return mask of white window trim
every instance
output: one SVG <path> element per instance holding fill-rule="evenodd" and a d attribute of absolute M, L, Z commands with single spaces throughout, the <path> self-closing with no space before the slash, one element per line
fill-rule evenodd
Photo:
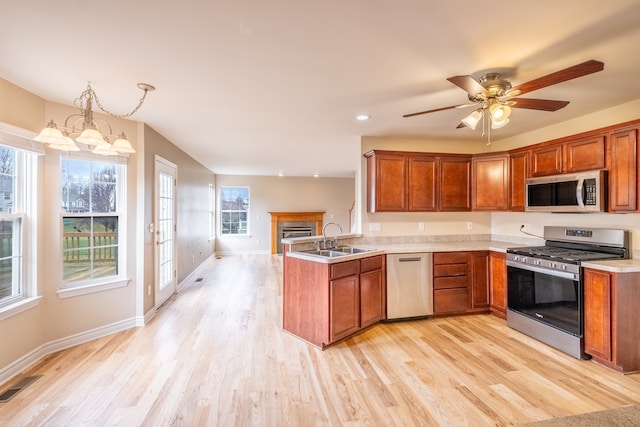
<path fill-rule="evenodd" d="M 97 215 L 93 213 L 87 213 L 77 214 L 60 212 L 60 236 L 62 239 L 63 233 L 63 221 L 64 217 L 80 217 L 89 216 L 93 217 L 102 216 L 118 216 L 118 258 L 117 262 L 119 275 L 73 282 L 65 282 L 63 279 L 59 288 L 57 294 L 60 299 L 64 299 L 127 286 L 130 280 L 125 275 L 127 254 L 126 245 L 119 242 L 125 242 L 127 233 L 126 220 L 126 188 L 128 168 L 126 164 L 116 160 L 114 156 L 106 158 L 89 153 L 83 153 L 83 155 L 77 156 L 70 156 L 72 159 L 96 162 L 108 162 L 123 165 L 122 169 L 121 180 L 118 184 L 117 206 L 123 207 L 116 212 L 100 213 Z"/>
<path fill-rule="evenodd" d="M 218 237 L 222 239 L 248 239 L 252 237 L 251 232 L 251 226 L 252 228 L 251 219 L 251 190 L 250 186 L 246 185 L 239 185 L 233 186 L 225 185 L 221 185 L 218 198 L 218 210 L 217 208 L 218 217 L 216 223 L 218 230 Z M 249 197 L 249 208 L 247 211 L 247 234 L 222 234 L 222 198 L 223 188 L 247 188 Z"/>
<path fill-rule="evenodd" d="M 70 298 L 102 291 L 126 287 L 131 280 L 127 278 L 109 278 L 109 280 L 98 282 L 92 282 L 87 284 L 62 288 L 57 291 L 57 294 L 60 299 Z"/>
<path fill-rule="evenodd" d="M 0 308 L 0 321 L 4 320 L 19 314 L 32 308 L 37 307 L 40 303 L 42 296 L 36 296 L 34 297 L 30 297 L 22 298 L 17 301 L 5 306 Z"/>

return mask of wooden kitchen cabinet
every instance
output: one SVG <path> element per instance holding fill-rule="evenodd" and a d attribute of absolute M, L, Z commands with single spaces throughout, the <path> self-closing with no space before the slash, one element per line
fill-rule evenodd
<path fill-rule="evenodd" d="M 471 156 L 454 156 L 438 157 L 438 211 L 471 211 Z"/>
<path fill-rule="evenodd" d="M 489 155 L 482 155 L 474 156 L 472 160 L 472 209 L 475 211 L 506 211 L 509 207 L 509 157 L 508 153 L 493 153 Z"/>
<path fill-rule="evenodd" d="M 640 273 L 616 273 L 586 268 L 584 275 L 584 335 L 585 353 L 591 355 L 593 359 L 605 365 L 624 373 L 640 371 L 640 341 L 637 337 L 640 333 L 640 317 L 637 313 L 637 303 L 640 299 Z"/>
<path fill-rule="evenodd" d="M 367 161 L 367 212 L 436 211 L 436 158 L 427 154 L 403 152 L 383 151 L 376 150 L 365 154 Z"/>
<path fill-rule="evenodd" d="M 639 197 L 640 177 L 638 170 L 639 163 L 638 136 L 638 127 L 633 127 L 612 132 L 609 136 L 607 149 L 608 157 L 609 191 L 608 212 L 634 212 L 638 210 L 640 205 Z"/>
<path fill-rule="evenodd" d="M 285 272 L 283 279 L 283 329 L 321 348 L 348 337 L 385 318 L 386 274 L 385 255 L 378 255 L 359 259 L 327 264 L 293 257 L 285 257 L 283 268 Z"/>
<path fill-rule="evenodd" d="M 489 308 L 488 251 L 463 252 L 440 252 L 433 255 L 434 315 L 459 314 L 475 312 L 487 312 Z"/>
<path fill-rule="evenodd" d="M 509 210 L 514 211 L 525 211 L 526 203 L 526 189 L 525 184 L 526 180 L 529 176 L 529 151 L 510 152 L 509 189 Z"/>
<path fill-rule="evenodd" d="M 560 144 L 554 144 L 533 148 L 530 153 L 530 176 L 534 177 L 561 174 L 562 172 L 563 158 L 563 146 Z"/>
<path fill-rule="evenodd" d="M 506 320 L 507 304 L 507 278 L 506 255 L 505 253 L 491 251 L 489 256 L 490 296 L 490 307 L 492 314 L 493 314 Z"/>
<path fill-rule="evenodd" d="M 601 169 L 605 168 L 605 135 L 596 135 L 566 142 L 564 146 L 565 153 L 564 158 L 566 163 L 563 166 L 563 173 L 569 173 Z"/>

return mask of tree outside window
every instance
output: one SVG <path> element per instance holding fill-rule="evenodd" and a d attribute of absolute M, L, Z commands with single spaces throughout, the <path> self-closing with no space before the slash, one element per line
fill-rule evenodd
<path fill-rule="evenodd" d="M 249 199 L 249 187 L 221 187 L 220 192 L 220 234 L 224 236 L 239 235 L 248 235 L 249 231 L 249 210 L 250 206 Z"/>
<path fill-rule="evenodd" d="M 118 275 L 118 249 L 119 245 L 118 226 L 122 209 L 118 202 L 121 190 L 121 177 L 125 166 L 112 163 L 69 159 L 64 158 L 62 162 L 62 186 L 61 190 L 63 218 L 63 280 L 66 286 L 74 286 L 92 280 Z"/>

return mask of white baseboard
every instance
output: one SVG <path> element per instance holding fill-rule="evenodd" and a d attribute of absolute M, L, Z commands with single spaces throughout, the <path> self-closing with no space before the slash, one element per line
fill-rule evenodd
<path fill-rule="evenodd" d="M 178 284 L 176 292 L 178 293 L 182 291 L 185 287 L 192 283 L 200 274 L 201 271 L 210 263 L 215 259 L 215 254 L 212 254 Z"/>
<path fill-rule="evenodd" d="M 0 370 L 0 384 L 3 384 L 40 360 L 50 354 L 69 348 L 100 338 L 135 327 L 142 326 L 140 323 L 143 319 L 134 317 L 73 335 L 46 343 L 37 348 Z"/>

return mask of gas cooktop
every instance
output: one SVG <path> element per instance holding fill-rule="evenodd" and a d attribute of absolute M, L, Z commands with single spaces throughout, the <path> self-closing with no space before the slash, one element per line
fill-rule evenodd
<path fill-rule="evenodd" d="M 578 263 L 582 261 L 605 259 L 611 258 L 615 258 L 616 256 L 609 253 L 558 247 L 548 246 L 536 246 L 532 247 L 509 248 L 509 252 L 516 254 L 552 260 L 557 260 L 565 262 Z"/>

